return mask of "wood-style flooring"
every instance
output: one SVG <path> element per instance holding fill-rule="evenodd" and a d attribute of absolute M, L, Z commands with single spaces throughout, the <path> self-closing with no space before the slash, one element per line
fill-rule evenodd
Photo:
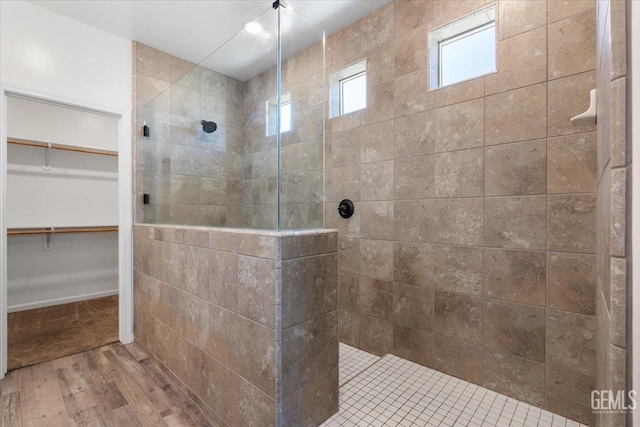
<path fill-rule="evenodd" d="M 135 344 L 112 344 L 107 346 L 9 372 L 0 383 L 0 426 L 6 427 L 23 426 L 47 427 L 86 426 L 124 426 L 128 427 L 147 426 L 215 426 L 206 420 L 200 408 Z"/>
<path fill-rule="evenodd" d="M 11 370 L 47 361 L 99 347 L 118 341 L 118 296 L 110 296 L 83 301 L 12 313 L 8 314 L 8 369 Z"/>

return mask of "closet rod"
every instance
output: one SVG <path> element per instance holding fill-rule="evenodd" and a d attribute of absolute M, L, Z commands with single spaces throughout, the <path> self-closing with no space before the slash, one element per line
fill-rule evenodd
<path fill-rule="evenodd" d="M 52 144 L 51 148 L 60 150 L 93 154 L 110 156 L 114 157 L 118 157 L 118 153 L 110 151 L 105 150 L 93 149 L 78 147 L 69 146 L 57 144 Z M 6 141 L 11 144 L 19 145 L 42 148 L 48 148 L 48 144 L 46 143 L 29 141 L 10 138 Z"/>
<path fill-rule="evenodd" d="M 104 226 L 102 227 L 69 227 L 53 228 L 35 228 L 13 229 L 7 229 L 7 235 L 24 235 L 47 234 L 57 234 L 80 233 L 112 232 L 118 232 L 118 226 Z"/>

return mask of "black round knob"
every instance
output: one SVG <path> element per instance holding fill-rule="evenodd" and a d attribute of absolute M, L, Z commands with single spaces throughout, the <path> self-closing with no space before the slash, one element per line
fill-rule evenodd
<path fill-rule="evenodd" d="M 348 199 L 344 199 L 339 203 L 338 210 L 339 213 L 342 218 L 349 218 L 353 215 L 354 211 L 354 205 L 352 201 Z"/>

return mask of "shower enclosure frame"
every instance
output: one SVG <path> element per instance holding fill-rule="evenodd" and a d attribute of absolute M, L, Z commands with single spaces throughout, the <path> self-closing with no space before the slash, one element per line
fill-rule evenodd
<path fill-rule="evenodd" d="M 12 96 L 61 106 L 114 117 L 118 119 L 118 218 L 119 222 L 118 243 L 119 340 L 124 344 L 133 342 L 133 215 L 132 162 L 131 111 L 49 94 L 3 83 L 0 87 L 0 379 L 3 379 L 7 371 L 8 343 L 7 321 L 8 317 L 7 302 L 7 202 L 7 97 Z"/>

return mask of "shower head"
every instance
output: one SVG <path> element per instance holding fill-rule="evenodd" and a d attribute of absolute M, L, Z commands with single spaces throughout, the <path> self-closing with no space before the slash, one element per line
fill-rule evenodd
<path fill-rule="evenodd" d="M 217 125 L 215 122 L 211 121 L 201 120 L 201 122 L 200 122 L 203 127 L 203 131 L 206 133 L 212 133 L 216 131 L 217 129 Z"/>

